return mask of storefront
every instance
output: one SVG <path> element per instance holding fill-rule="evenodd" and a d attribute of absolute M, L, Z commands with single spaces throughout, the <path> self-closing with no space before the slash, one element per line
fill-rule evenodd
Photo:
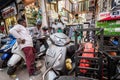
<path fill-rule="evenodd" d="M 25 7 L 25 11 L 27 23 L 27 26 L 30 27 L 37 26 L 35 25 L 37 20 L 41 20 L 42 19 L 40 5 L 39 0 L 31 0 L 31 2 L 27 2 L 27 0 L 26 0 L 25 5 L 26 3 Z"/>
<path fill-rule="evenodd" d="M 98 18 L 97 27 L 105 28 L 104 29 L 104 35 L 109 36 L 119 36 L 120 34 L 120 10 L 115 10 L 117 11 L 108 12 L 104 12 L 100 13 Z"/>
<path fill-rule="evenodd" d="M 15 24 L 17 22 L 16 19 L 17 11 L 15 3 L 11 3 L 10 5 L 6 7 L 2 10 L 1 9 L 3 19 L 5 20 L 5 27 L 7 34 L 8 32 L 8 31 L 10 27 L 10 25 L 11 27 L 13 22 Z"/>

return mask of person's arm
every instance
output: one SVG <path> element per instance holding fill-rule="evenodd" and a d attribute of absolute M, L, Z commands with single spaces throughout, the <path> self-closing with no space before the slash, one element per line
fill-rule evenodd
<path fill-rule="evenodd" d="M 19 34 L 20 30 L 21 32 L 21 27 L 18 25 L 14 26 L 11 30 L 10 28 L 9 33 L 13 35 L 15 38 L 23 40 L 22 39 L 22 38 Z"/>
<path fill-rule="evenodd" d="M 24 44 L 25 43 L 25 39 L 22 38 L 19 33 L 21 30 L 21 26 L 19 25 L 14 26 L 11 30 L 10 28 L 9 32 L 11 34 L 16 38 L 17 38 L 18 45 L 20 42 L 20 44 Z"/>

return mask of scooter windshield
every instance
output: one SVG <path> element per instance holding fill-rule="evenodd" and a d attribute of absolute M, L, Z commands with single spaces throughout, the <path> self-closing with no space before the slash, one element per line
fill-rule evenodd
<path fill-rule="evenodd" d="M 0 52 L 7 52 L 7 50 L 11 49 L 14 44 L 15 44 L 16 40 L 17 39 L 12 39 L 10 40 L 4 45 L 0 48 Z"/>
<path fill-rule="evenodd" d="M 60 46 L 65 46 L 69 41 L 70 43 L 70 40 L 68 36 L 63 33 L 54 33 L 56 34 L 52 34 L 50 37 L 50 38 L 53 43 L 54 44 Z"/>
<path fill-rule="evenodd" d="M 61 46 L 66 44 L 67 42 L 66 43 L 67 38 L 61 38 L 57 36 L 54 36 L 55 42 L 56 45 L 60 45 Z"/>

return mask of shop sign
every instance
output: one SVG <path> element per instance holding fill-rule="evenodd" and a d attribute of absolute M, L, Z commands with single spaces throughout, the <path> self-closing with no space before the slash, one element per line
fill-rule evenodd
<path fill-rule="evenodd" d="M 9 17 L 12 16 L 16 15 L 17 13 L 17 12 L 16 8 L 15 3 L 10 4 L 8 7 L 7 7 L 2 10 L 1 9 L 2 15 L 4 19 Z"/>
<path fill-rule="evenodd" d="M 120 21 L 119 20 L 115 21 L 111 20 L 113 21 L 107 21 L 101 22 L 97 22 L 97 26 L 96 27 L 100 28 L 104 28 L 104 35 L 111 36 L 120 36 Z"/>
<path fill-rule="evenodd" d="M 111 17 L 115 18 L 113 17 L 119 17 L 120 19 L 120 10 L 116 10 L 118 11 L 114 11 L 111 13 Z"/>
<path fill-rule="evenodd" d="M 98 19 L 99 20 L 103 20 L 110 17 L 110 12 L 103 12 L 99 14 Z"/>
<path fill-rule="evenodd" d="M 104 12 L 99 14 L 98 21 L 103 21 L 112 20 L 116 20 L 120 19 L 120 10 L 116 10 L 118 11 L 114 11 L 110 13 L 111 12 Z"/>

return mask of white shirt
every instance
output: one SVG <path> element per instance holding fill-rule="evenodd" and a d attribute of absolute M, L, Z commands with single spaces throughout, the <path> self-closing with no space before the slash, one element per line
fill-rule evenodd
<path fill-rule="evenodd" d="M 52 28 L 57 29 L 57 25 L 56 24 L 52 24 Z"/>
<path fill-rule="evenodd" d="M 56 29 L 55 30 L 56 33 L 57 31 L 57 29 L 60 28 L 63 30 L 65 27 L 61 22 L 56 23 L 58 24 L 52 24 L 52 28 Z"/>
<path fill-rule="evenodd" d="M 57 23 L 57 28 L 65 29 L 64 28 L 66 27 L 60 22 Z"/>
<path fill-rule="evenodd" d="M 48 31 L 44 32 L 41 28 L 39 29 L 36 27 L 28 27 L 30 28 L 26 28 L 30 31 L 30 36 L 31 34 L 32 38 L 39 38 L 45 35 L 49 35 L 49 32 Z"/>
<path fill-rule="evenodd" d="M 41 36 L 41 30 L 37 30 L 39 29 L 36 27 L 29 27 L 27 28 L 30 32 L 30 34 L 33 38 L 36 37 L 37 38 Z"/>
<path fill-rule="evenodd" d="M 25 47 L 33 47 L 33 43 L 32 38 L 29 31 L 23 26 L 18 24 L 16 25 L 11 29 L 10 29 L 9 33 L 10 31 L 10 35 L 11 34 L 16 38 L 18 39 L 19 38 L 23 40 L 24 39 L 25 39 L 25 43 L 24 44 L 20 44 L 20 47 L 21 49 Z"/>

